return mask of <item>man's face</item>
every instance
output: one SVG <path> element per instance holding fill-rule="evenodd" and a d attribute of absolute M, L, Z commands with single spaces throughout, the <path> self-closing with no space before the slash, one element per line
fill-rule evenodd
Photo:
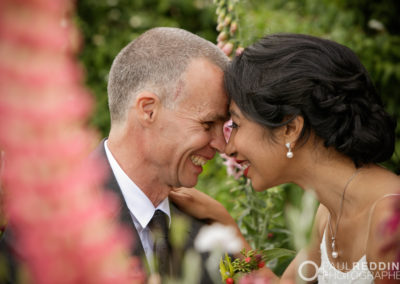
<path fill-rule="evenodd" d="M 177 94 L 179 101 L 173 110 L 163 107 L 160 114 L 159 126 L 155 144 L 157 148 L 154 161 L 159 169 L 159 178 L 168 185 L 177 187 L 181 186 L 192 187 L 196 184 L 203 165 L 215 155 L 216 151 L 223 151 L 226 144 L 223 135 L 223 123 L 227 118 L 228 100 L 223 87 L 223 73 L 221 69 L 204 59 L 195 59 L 189 65 L 181 80 L 182 84 L 178 89 Z"/>

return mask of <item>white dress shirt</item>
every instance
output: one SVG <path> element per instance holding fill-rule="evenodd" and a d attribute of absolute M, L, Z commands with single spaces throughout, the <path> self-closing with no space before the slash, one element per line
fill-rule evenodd
<path fill-rule="evenodd" d="M 153 253 L 153 242 L 148 225 L 157 209 L 161 210 L 168 215 L 170 221 L 171 219 L 168 197 L 161 202 L 156 209 L 149 199 L 143 192 L 128 176 L 122 169 L 113 156 L 107 145 L 107 139 L 104 144 L 106 155 L 112 170 L 119 185 L 128 208 L 129 208 L 133 222 L 136 228 L 145 252 L 151 270 L 153 271 L 152 263 Z"/>

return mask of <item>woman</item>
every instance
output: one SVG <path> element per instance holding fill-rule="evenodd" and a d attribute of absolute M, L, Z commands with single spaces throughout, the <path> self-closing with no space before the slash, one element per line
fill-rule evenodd
<path fill-rule="evenodd" d="M 295 281 L 304 254 L 319 267 L 318 283 L 374 283 L 378 283 L 381 278 L 389 279 L 390 266 L 379 267 L 378 262 L 391 263 L 397 258 L 394 252 L 382 254 L 381 249 L 387 240 L 381 233 L 383 223 L 391 214 L 394 202 L 399 202 L 400 178 L 377 164 L 390 158 L 394 150 L 395 122 L 386 112 L 367 72 L 354 53 L 346 47 L 331 41 L 304 35 L 281 34 L 268 36 L 245 49 L 243 53 L 235 58 L 225 74 L 225 85 L 231 101 L 230 110 L 232 121 L 232 132 L 225 151 L 242 165 L 255 190 L 260 191 L 280 184 L 292 182 L 304 189 L 315 191 L 320 204 L 316 214 L 311 245 L 296 257 L 283 274 L 281 280 Z M 170 194 L 172 199 L 194 215 L 232 225 L 232 220 L 220 207 L 200 193 L 193 190 L 180 189 Z M 316 280 L 317 272 L 311 270 L 307 276 Z"/>

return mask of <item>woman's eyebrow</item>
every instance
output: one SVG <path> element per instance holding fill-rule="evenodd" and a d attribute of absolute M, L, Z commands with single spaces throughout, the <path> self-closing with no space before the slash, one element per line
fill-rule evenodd
<path fill-rule="evenodd" d="M 233 110 L 231 108 L 229 111 L 229 115 L 232 116 L 239 118 L 241 117 Z"/>

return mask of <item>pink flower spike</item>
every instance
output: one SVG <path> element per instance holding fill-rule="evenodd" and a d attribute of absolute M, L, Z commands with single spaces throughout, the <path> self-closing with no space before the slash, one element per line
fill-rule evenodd
<path fill-rule="evenodd" d="M 239 284 L 269 284 L 271 283 L 269 279 L 264 276 L 258 275 L 254 273 L 253 274 L 249 274 L 244 276 L 239 280 Z"/>
<path fill-rule="evenodd" d="M 139 259 L 128 257 L 133 240 L 129 230 L 117 222 L 120 202 L 115 195 L 106 192 L 101 188 L 105 171 L 101 162 L 88 159 L 96 140 L 95 132 L 87 126 L 88 117 L 93 104 L 92 99 L 83 85 L 82 73 L 74 54 L 77 37 L 71 13 L 73 0 L 1 0 L 0 5 L 0 47 L 2 58 L 0 63 L 0 155 L 1 192 L 4 197 L 4 209 L 15 240 L 15 255 L 23 262 L 29 282 L 41 284 L 53 283 L 64 284 L 93 283 L 100 284 L 123 283 L 145 283 L 146 280 Z"/>

